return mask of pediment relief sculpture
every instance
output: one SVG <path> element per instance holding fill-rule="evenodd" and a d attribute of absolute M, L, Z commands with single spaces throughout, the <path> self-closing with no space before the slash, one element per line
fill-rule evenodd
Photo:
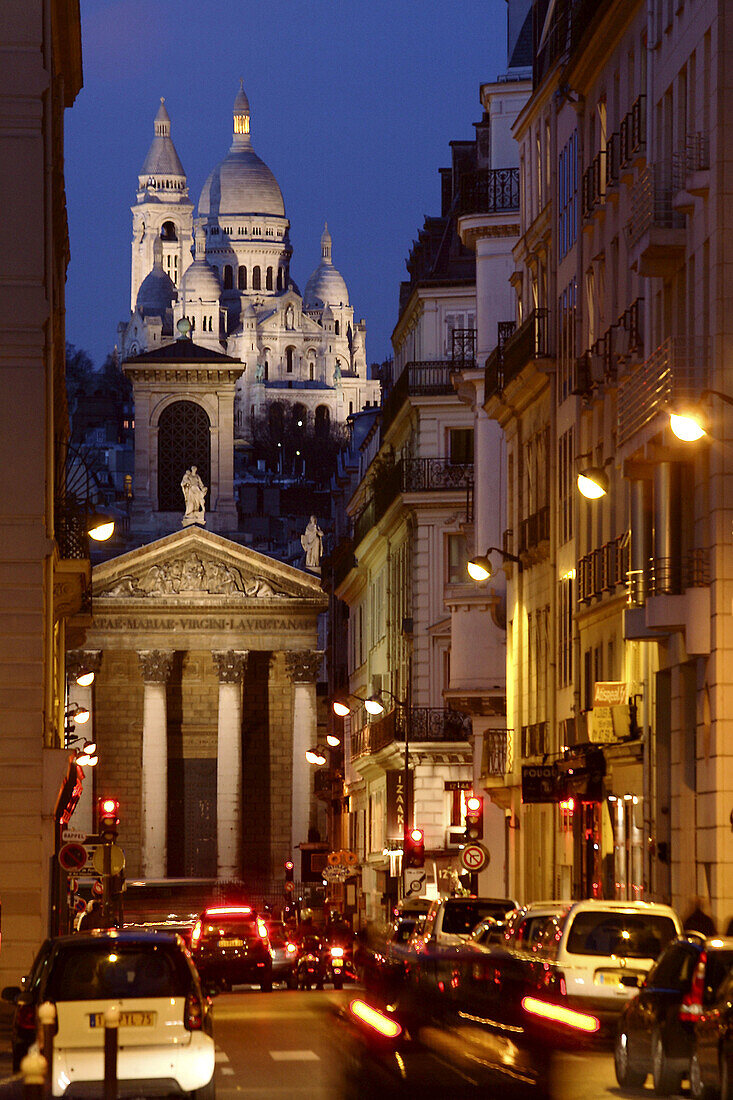
<path fill-rule="evenodd" d="M 287 597 L 292 594 L 275 586 L 271 580 L 260 575 L 248 574 L 236 567 L 212 558 L 191 553 L 186 556 L 176 558 L 149 566 L 138 575 L 130 573 L 111 581 L 97 593 L 98 598 L 131 597 L 138 598 L 188 594 L 194 593 L 235 596 L 239 595 L 244 598 L 276 598 Z"/>

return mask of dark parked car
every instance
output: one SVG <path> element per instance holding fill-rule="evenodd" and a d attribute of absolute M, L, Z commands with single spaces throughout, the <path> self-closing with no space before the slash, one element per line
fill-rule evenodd
<path fill-rule="evenodd" d="M 729 970 L 715 991 L 706 984 L 701 990 L 702 1010 L 696 1022 L 689 1067 L 690 1089 L 694 1100 L 710 1100 L 714 1097 L 724 1100 L 733 1100 L 733 970 Z M 725 939 L 725 943 L 733 946 L 733 939 Z"/>
<path fill-rule="evenodd" d="M 273 979 L 273 960 L 266 925 L 250 906 L 211 906 L 202 913 L 194 928 L 191 939 L 191 954 L 204 982 L 228 991 L 235 984 L 258 984 L 262 991 L 271 991 Z"/>
<path fill-rule="evenodd" d="M 697 1021 L 708 1015 L 708 1007 L 716 997 L 720 985 L 733 966 L 733 939 L 707 938 L 693 932 L 676 938 L 664 950 L 642 984 L 637 995 L 626 1004 L 618 1024 L 614 1053 L 616 1077 L 622 1087 L 641 1086 L 649 1073 L 653 1075 L 655 1092 L 660 1096 L 678 1092 L 682 1078 L 687 1076 L 694 1045 L 694 1034 Z M 637 984 L 638 979 L 631 975 L 627 984 Z"/>
<path fill-rule="evenodd" d="M 21 1061 L 36 1038 L 36 1009 L 38 1004 L 40 981 L 44 967 L 54 942 L 50 939 L 45 941 L 36 956 L 29 974 L 22 978 L 20 987 L 10 986 L 2 990 L 2 999 L 15 1005 L 11 1026 L 11 1043 L 13 1072 L 18 1072 Z"/>

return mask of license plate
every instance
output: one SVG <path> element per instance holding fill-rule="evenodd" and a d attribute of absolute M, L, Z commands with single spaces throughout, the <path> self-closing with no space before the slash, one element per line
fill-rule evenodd
<path fill-rule="evenodd" d="M 155 1026 L 157 1013 L 150 1011 L 122 1011 L 119 1017 L 119 1027 L 150 1027 Z M 104 1028 L 104 1013 L 94 1013 L 90 1015 L 90 1028 Z"/>
<path fill-rule="evenodd" d="M 239 947 L 243 946 L 243 940 L 239 938 L 227 938 L 218 940 L 221 947 Z"/>

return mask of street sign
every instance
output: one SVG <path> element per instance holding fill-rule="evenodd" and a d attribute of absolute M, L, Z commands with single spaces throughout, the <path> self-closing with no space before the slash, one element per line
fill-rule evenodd
<path fill-rule="evenodd" d="M 424 870 L 416 869 L 410 869 L 404 872 L 404 892 L 406 896 L 421 896 L 425 891 L 427 879 L 427 875 Z"/>
<path fill-rule="evenodd" d="M 61 839 L 64 843 L 73 841 L 84 842 L 87 836 L 87 834 L 83 831 L 76 830 L 67 828 L 62 830 L 61 835 Z"/>
<path fill-rule="evenodd" d="M 101 880 L 97 879 L 92 885 L 91 889 L 91 893 L 95 896 L 99 897 L 103 896 L 104 888 Z"/>
<path fill-rule="evenodd" d="M 489 852 L 484 846 L 478 843 L 473 843 L 465 846 L 461 854 L 461 860 L 462 864 L 465 869 L 474 873 L 480 872 L 489 863 Z"/>
<path fill-rule="evenodd" d="M 124 850 L 118 845 L 113 843 L 109 845 L 110 853 L 110 860 L 109 873 L 115 875 L 122 871 L 125 865 Z M 99 845 L 94 853 L 92 860 L 93 868 L 98 874 L 103 875 L 105 871 L 104 864 L 104 845 Z"/>
<path fill-rule="evenodd" d="M 83 844 L 74 841 L 66 844 L 62 847 L 58 853 L 58 860 L 61 867 L 68 871 L 77 872 L 83 868 L 87 860 L 87 851 Z"/>
<path fill-rule="evenodd" d="M 73 905 L 74 910 L 78 913 L 84 912 L 86 909 L 86 903 L 83 897 L 80 896 L 75 898 Z"/>
<path fill-rule="evenodd" d="M 295 888 L 294 882 L 289 880 L 284 883 L 284 888 L 285 892 L 289 893 L 293 893 Z"/>
<path fill-rule="evenodd" d="M 323 879 L 327 882 L 344 882 L 351 874 L 346 866 L 338 865 L 336 866 L 326 866 L 321 873 Z"/>

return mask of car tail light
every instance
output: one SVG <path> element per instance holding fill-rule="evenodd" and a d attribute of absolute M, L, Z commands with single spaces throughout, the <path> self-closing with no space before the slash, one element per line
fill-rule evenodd
<path fill-rule="evenodd" d="M 679 1020 L 683 1022 L 693 1021 L 703 1013 L 703 1000 L 704 982 L 707 954 L 704 950 L 700 956 L 699 961 L 694 973 L 690 989 L 685 993 L 679 1006 L 678 1015 Z"/>
<path fill-rule="evenodd" d="M 401 1034 L 402 1028 L 398 1022 L 359 999 L 352 1001 L 349 1007 L 354 1016 L 381 1035 L 387 1038 L 396 1038 Z"/>
<path fill-rule="evenodd" d="M 534 997 L 527 996 L 522 999 L 522 1006 L 527 1013 L 548 1021 L 562 1024 L 573 1029 L 589 1033 L 594 1033 L 598 1031 L 600 1026 L 599 1021 L 595 1016 L 569 1008 L 563 1005 L 544 1001 Z"/>
<path fill-rule="evenodd" d="M 258 934 L 262 940 L 267 940 L 268 934 L 266 926 L 264 922 L 260 919 L 257 920 Z"/>
<path fill-rule="evenodd" d="M 16 1027 L 28 1030 L 35 1030 L 36 1024 L 36 1018 L 35 1005 L 30 1003 L 22 1003 L 17 1006 L 16 1021 Z"/>
<path fill-rule="evenodd" d="M 196 948 L 202 932 L 202 924 L 201 919 L 197 920 L 192 932 L 191 937 L 191 944 L 192 950 Z"/>
<path fill-rule="evenodd" d="M 201 1030 L 203 1025 L 203 1007 L 200 999 L 195 992 L 190 992 L 186 999 L 184 1011 L 184 1025 L 187 1030 L 194 1031 Z"/>
<path fill-rule="evenodd" d="M 296 954 L 298 949 L 296 945 L 290 942 L 286 942 L 286 950 L 287 954 Z"/>
<path fill-rule="evenodd" d="M 343 958 L 344 953 L 344 949 L 341 947 L 332 947 L 330 950 L 331 956 L 334 958 Z"/>

